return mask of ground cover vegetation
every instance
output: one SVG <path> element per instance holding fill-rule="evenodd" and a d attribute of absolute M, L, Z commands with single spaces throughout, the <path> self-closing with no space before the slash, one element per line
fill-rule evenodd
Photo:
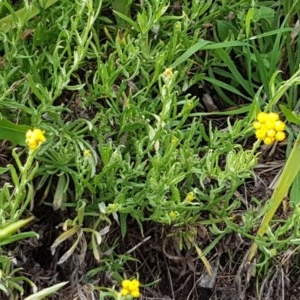
<path fill-rule="evenodd" d="M 0 299 L 187 299 L 299 299 L 299 196 L 300 190 L 299 90 L 300 76 L 299 25 L 300 1 L 190 0 L 127 0 L 52 0 L 14 1 L 2 0 L 0 7 Z"/>

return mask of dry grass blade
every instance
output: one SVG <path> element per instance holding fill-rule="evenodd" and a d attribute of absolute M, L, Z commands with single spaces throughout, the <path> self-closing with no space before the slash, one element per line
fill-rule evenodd
<path fill-rule="evenodd" d="M 48 296 L 52 295 L 53 294 L 63 287 L 67 284 L 69 283 L 67 282 L 61 282 L 63 283 L 55 284 L 54 286 L 47 288 L 44 289 L 25 298 L 24 300 L 41 300 Z"/>

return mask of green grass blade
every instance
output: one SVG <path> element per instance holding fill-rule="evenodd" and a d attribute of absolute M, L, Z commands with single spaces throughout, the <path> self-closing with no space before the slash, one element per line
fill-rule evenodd
<path fill-rule="evenodd" d="M 218 43 L 213 43 L 210 41 L 204 40 L 202 40 L 195 44 L 186 51 L 177 59 L 175 61 L 171 66 L 172 68 L 176 68 L 177 67 L 184 62 L 189 58 L 195 53 L 200 50 L 214 50 L 224 48 L 229 48 L 248 45 L 244 42 L 240 41 L 229 41 Z"/>

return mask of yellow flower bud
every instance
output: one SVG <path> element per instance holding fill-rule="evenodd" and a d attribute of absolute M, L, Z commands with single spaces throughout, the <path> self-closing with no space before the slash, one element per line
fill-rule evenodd
<path fill-rule="evenodd" d="M 260 122 L 256 121 L 254 122 L 253 123 L 253 128 L 256 129 L 256 130 L 261 128 L 262 126 Z"/>
<path fill-rule="evenodd" d="M 266 134 L 268 136 L 266 137 L 271 137 L 271 138 L 275 137 L 276 133 L 277 132 L 273 129 L 269 129 Z"/>
<path fill-rule="evenodd" d="M 131 281 L 131 285 L 129 289 L 132 290 L 138 289 L 140 285 L 140 282 L 138 280 L 134 279 Z"/>
<path fill-rule="evenodd" d="M 194 193 L 193 192 L 189 192 L 186 197 L 186 200 L 190 202 L 192 202 L 195 198 Z"/>
<path fill-rule="evenodd" d="M 122 288 L 127 289 L 128 289 L 131 283 L 131 281 L 126 279 L 127 280 L 123 280 L 122 283 Z"/>
<path fill-rule="evenodd" d="M 260 130 L 256 130 L 255 134 L 257 139 L 264 139 L 266 136 L 267 131 L 264 129 L 258 129 Z"/>
<path fill-rule="evenodd" d="M 280 120 L 279 120 L 275 122 L 274 129 L 277 131 L 281 131 L 285 130 L 285 123 Z"/>
<path fill-rule="evenodd" d="M 87 158 L 91 157 L 91 150 L 89 150 L 85 149 L 84 151 L 83 149 L 83 156 Z"/>
<path fill-rule="evenodd" d="M 124 288 L 123 287 L 121 293 L 124 297 L 125 296 L 129 295 L 130 291 L 128 289 Z"/>
<path fill-rule="evenodd" d="M 273 143 L 275 139 L 271 137 L 265 137 L 263 141 L 264 141 L 264 144 L 269 145 Z"/>
<path fill-rule="evenodd" d="M 285 132 L 281 131 L 278 131 L 276 134 L 275 139 L 278 141 L 283 141 L 284 140 L 286 136 Z"/>
<path fill-rule="evenodd" d="M 134 298 L 139 298 L 140 297 L 140 293 L 139 290 L 135 290 L 131 292 L 131 296 Z"/>
<path fill-rule="evenodd" d="M 260 112 L 259 114 L 258 112 L 257 118 L 258 122 L 263 123 L 267 121 L 268 119 L 268 114 L 264 112 Z"/>
<path fill-rule="evenodd" d="M 173 72 L 171 68 L 166 68 L 163 74 L 166 78 L 170 78 L 169 79 L 173 77 Z"/>
<path fill-rule="evenodd" d="M 278 119 L 279 121 L 279 115 L 277 113 L 271 112 L 269 114 L 269 120 L 276 122 Z"/>
<path fill-rule="evenodd" d="M 275 127 L 275 122 L 271 120 L 267 120 L 265 123 L 266 130 L 267 129 L 274 129 Z"/>
<path fill-rule="evenodd" d="M 172 219 L 176 219 L 178 216 L 179 215 L 178 212 L 174 211 L 171 211 L 169 214 L 170 218 Z"/>

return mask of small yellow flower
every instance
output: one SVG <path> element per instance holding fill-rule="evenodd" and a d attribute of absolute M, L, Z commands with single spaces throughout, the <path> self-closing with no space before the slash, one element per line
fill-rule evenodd
<path fill-rule="evenodd" d="M 259 112 L 261 113 L 258 113 L 257 117 L 257 121 L 261 123 L 265 123 L 268 119 L 268 114 L 264 112 Z"/>
<path fill-rule="evenodd" d="M 139 298 L 140 297 L 140 293 L 139 290 L 135 290 L 131 292 L 131 296 L 134 298 Z"/>
<path fill-rule="evenodd" d="M 271 137 L 271 138 L 275 137 L 276 133 L 277 132 L 273 129 L 269 129 L 266 133 L 267 137 Z"/>
<path fill-rule="evenodd" d="M 83 156 L 87 158 L 91 157 L 91 150 L 89 150 L 85 149 L 83 152 Z"/>
<path fill-rule="evenodd" d="M 279 115 L 277 113 L 271 112 L 270 112 L 268 116 L 271 121 L 275 122 L 279 120 Z"/>
<path fill-rule="evenodd" d="M 172 144 L 177 144 L 178 140 L 178 138 L 177 137 L 173 137 L 171 141 Z"/>
<path fill-rule="evenodd" d="M 127 280 L 123 280 L 122 283 L 122 288 L 127 289 L 129 289 L 129 287 L 131 283 L 131 281 L 126 279 Z"/>
<path fill-rule="evenodd" d="M 264 129 L 260 129 L 256 131 L 256 138 L 259 139 L 264 139 L 266 136 L 267 131 Z"/>
<path fill-rule="evenodd" d="M 253 123 L 253 128 L 257 130 L 260 129 L 261 129 L 262 126 L 260 122 L 256 121 Z"/>
<path fill-rule="evenodd" d="M 281 131 L 278 131 L 276 134 L 275 139 L 278 141 L 283 141 L 284 140 L 286 136 L 285 132 Z"/>
<path fill-rule="evenodd" d="M 275 139 L 271 137 L 265 137 L 263 141 L 264 141 L 264 144 L 269 145 L 273 143 Z"/>
<path fill-rule="evenodd" d="M 122 288 L 121 294 L 124 296 L 126 296 L 130 294 L 130 291 L 128 289 L 124 288 Z"/>
<path fill-rule="evenodd" d="M 131 284 L 129 288 L 131 291 L 134 290 L 138 289 L 140 285 L 140 282 L 138 280 L 134 279 L 131 281 Z"/>
<path fill-rule="evenodd" d="M 279 120 L 275 122 L 274 129 L 277 131 L 281 131 L 285 130 L 285 123 L 280 120 Z"/>
<path fill-rule="evenodd" d="M 44 131 L 36 128 L 32 130 L 28 130 L 26 134 L 26 141 L 25 141 L 28 146 L 30 150 L 36 150 L 40 145 L 46 141 L 46 139 L 44 135 Z"/>
<path fill-rule="evenodd" d="M 164 76 L 165 77 L 169 79 L 171 79 L 173 76 L 174 75 L 172 69 L 170 68 L 166 68 L 163 74 Z"/>
<path fill-rule="evenodd" d="M 186 197 L 186 200 L 190 202 L 192 202 L 195 198 L 194 193 L 193 192 L 189 192 Z"/>
<path fill-rule="evenodd" d="M 174 220 L 175 219 L 178 217 L 179 213 L 175 211 L 171 211 L 169 214 L 170 218 Z"/>
<path fill-rule="evenodd" d="M 269 130 L 270 129 L 274 129 L 275 127 L 275 122 L 271 120 L 267 120 L 265 123 L 265 128 Z"/>

